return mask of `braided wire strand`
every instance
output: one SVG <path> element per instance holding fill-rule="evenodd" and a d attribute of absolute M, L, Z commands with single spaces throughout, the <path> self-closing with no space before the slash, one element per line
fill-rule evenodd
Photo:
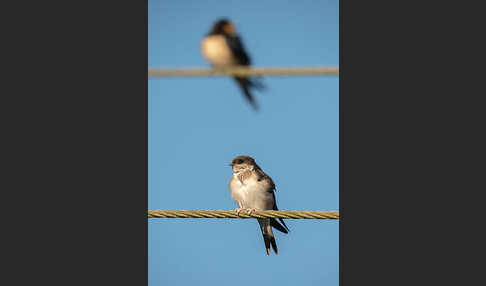
<path fill-rule="evenodd" d="M 148 210 L 148 218 L 241 218 L 245 219 L 250 218 L 275 218 L 298 219 L 339 219 L 339 211 L 297 211 L 281 210 L 277 211 L 273 210 L 259 211 L 253 211 L 249 216 L 247 210 L 242 210 L 238 215 L 235 210 Z"/>

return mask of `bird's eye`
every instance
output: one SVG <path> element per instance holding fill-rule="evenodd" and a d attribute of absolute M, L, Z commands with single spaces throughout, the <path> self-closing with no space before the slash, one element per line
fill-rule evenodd
<path fill-rule="evenodd" d="M 243 163 L 243 160 L 242 159 L 238 159 L 234 162 L 237 164 L 239 164 Z"/>

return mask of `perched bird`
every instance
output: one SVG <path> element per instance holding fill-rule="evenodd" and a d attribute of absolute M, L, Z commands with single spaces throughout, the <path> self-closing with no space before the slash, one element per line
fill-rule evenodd
<path fill-rule="evenodd" d="M 229 186 L 231 197 L 235 200 L 239 207 L 235 211 L 239 214 L 243 209 L 247 209 L 248 214 L 256 210 L 278 210 L 274 193 L 275 185 L 272 179 L 255 163 L 254 159 L 248 156 L 236 156 L 230 165 L 233 169 L 233 175 L 229 182 Z M 278 251 L 272 227 L 284 233 L 288 233 L 289 229 L 281 218 L 279 219 L 283 226 L 278 221 L 273 218 L 261 218 L 257 219 L 261 229 L 266 249 L 267 255 L 270 255 L 270 245 L 277 255 Z"/>
<path fill-rule="evenodd" d="M 213 67 L 250 66 L 252 64 L 249 56 L 246 51 L 240 38 L 236 32 L 235 25 L 227 19 L 223 18 L 215 22 L 210 31 L 203 39 L 201 42 L 201 50 L 204 57 Z M 235 76 L 233 77 L 242 90 L 246 98 L 255 110 L 259 109 L 256 102 L 250 91 L 251 88 L 263 89 L 264 87 L 262 83 L 258 81 L 258 78 L 252 78 Z"/>

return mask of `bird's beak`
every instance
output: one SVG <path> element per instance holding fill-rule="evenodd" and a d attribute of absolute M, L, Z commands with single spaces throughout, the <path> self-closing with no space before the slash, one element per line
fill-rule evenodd
<path fill-rule="evenodd" d="M 228 166 L 231 166 L 232 168 L 233 164 L 229 163 L 231 164 L 228 164 Z"/>

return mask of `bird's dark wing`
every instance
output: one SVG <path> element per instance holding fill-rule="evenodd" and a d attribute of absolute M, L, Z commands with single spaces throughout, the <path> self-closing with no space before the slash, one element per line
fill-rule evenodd
<path fill-rule="evenodd" d="M 225 35 L 226 40 L 229 47 L 236 61 L 239 65 L 246 66 L 250 66 L 251 62 L 250 58 L 245 49 L 242 41 L 239 36 L 235 35 Z M 254 78 L 233 76 L 244 93 L 245 97 L 255 110 L 258 110 L 258 106 L 250 90 L 252 88 L 256 88 L 260 90 L 266 89 L 260 78 Z"/>
<path fill-rule="evenodd" d="M 276 220 L 272 218 L 271 221 L 271 226 L 284 233 L 288 233 L 289 229 L 286 225 L 282 218 L 279 218 L 279 220 L 283 225 L 283 226 L 279 224 Z M 273 192 L 272 193 L 272 194 L 274 198 L 274 203 L 273 210 L 278 210 L 276 203 L 275 196 Z"/>
<path fill-rule="evenodd" d="M 240 65 L 250 66 L 251 62 L 250 58 L 247 53 L 239 36 L 231 35 L 225 35 L 226 39 L 229 46 L 234 56 Z"/>
<path fill-rule="evenodd" d="M 266 180 L 270 183 L 271 187 L 271 188 L 272 193 L 275 189 L 276 188 L 274 183 L 270 176 L 267 175 L 259 166 L 255 164 L 255 169 L 256 173 L 258 176 L 258 180 Z"/>
<path fill-rule="evenodd" d="M 274 201 L 273 210 L 278 210 L 278 208 L 276 204 L 276 201 L 274 191 L 276 188 L 274 183 L 272 179 L 257 165 L 256 166 L 256 172 L 259 176 L 259 180 L 263 179 L 268 181 L 272 187 L 270 191 Z M 276 229 L 284 233 L 288 233 L 289 229 L 286 225 L 282 218 L 279 218 L 279 220 L 282 224 L 282 225 L 276 220 L 274 218 L 270 219 L 270 225 Z"/>

